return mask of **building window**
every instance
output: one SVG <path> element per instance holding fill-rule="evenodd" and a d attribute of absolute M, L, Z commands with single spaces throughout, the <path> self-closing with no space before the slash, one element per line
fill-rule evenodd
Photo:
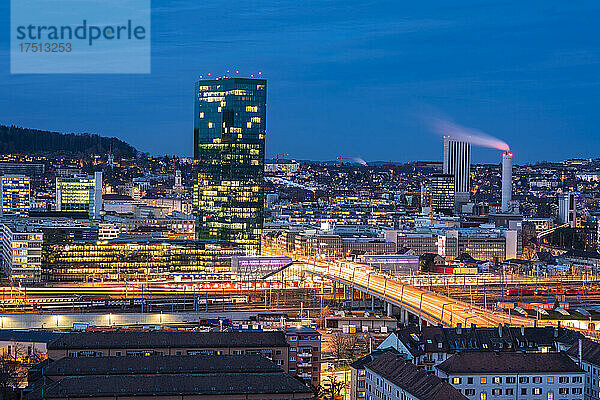
<path fill-rule="evenodd" d="M 548 376 L 547 381 L 550 384 L 554 383 L 554 377 L 552 376 Z"/>
<path fill-rule="evenodd" d="M 468 377 L 467 380 L 467 384 L 473 384 L 473 377 Z"/>
<path fill-rule="evenodd" d="M 498 384 L 502 383 L 502 378 L 500 377 L 493 377 L 493 382 L 494 384 Z"/>
<path fill-rule="evenodd" d="M 532 391 L 534 395 L 538 395 L 542 394 L 542 388 L 538 388 L 540 387 L 536 388 L 533 388 L 533 391 Z"/>
<path fill-rule="evenodd" d="M 480 395 L 480 400 L 486 400 L 487 398 L 486 392 L 481 392 Z"/>
<path fill-rule="evenodd" d="M 486 384 L 487 382 L 487 378 L 485 377 L 481 377 L 480 379 L 480 383 L 482 384 Z"/>
<path fill-rule="evenodd" d="M 502 389 L 497 388 L 493 388 L 495 389 L 492 389 L 492 395 L 502 395 Z"/>

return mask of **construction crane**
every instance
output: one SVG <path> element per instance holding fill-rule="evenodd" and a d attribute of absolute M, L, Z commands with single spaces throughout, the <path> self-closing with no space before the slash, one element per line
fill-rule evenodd
<path fill-rule="evenodd" d="M 276 154 L 276 163 L 280 162 L 279 161 L 279 157 L 281 156 L 281 161 L 284 161 L 286 155 L 291 155 L 288 153 L 279 153 L 281 154 Z"/>

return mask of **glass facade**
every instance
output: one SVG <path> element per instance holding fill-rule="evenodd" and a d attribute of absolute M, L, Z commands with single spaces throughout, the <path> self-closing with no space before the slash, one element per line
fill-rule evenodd
<path fill-rule="evenodd" d="M 1 207 L 0 211 L 3 216 L 12 215 L 25 216 L 28 214 L 30 205 L 30 181 L 29 177 L 22 175 L 5 175 L 0 178 L 0 199 Z"/>
<path fill-rule="evenodd" d="M 198 179 L 194 188 L 194 211 L 197 218 L 196 235 L 198 239 L 221 240 L 235 243 L 241 247 L 250 255 L 259 255 L 263 220 L 263 199 L 266 117 L 266 80 L 241 78 L 224 78 L 215 80 L 204 80 L 197 82 L 195 87 L 194 128 L 194 157 L 198 173 Z"/>
<path fill-rule="evenodd" d="M 96 219 L 100 218 L 100 212 L 102 208 L 102 172 L 97 172 L 92 176 L 56 177 L 56 207 L 57 211 L 75 212 L 87 212 L 90 219 Z"/>
<path fill-rule="evenodd" d="M 49 281 L 80 281 L 121 280 L 172 279 L 174 275 L 182 275 L 189 278 L 208 280 L 231 280 L 231 257 L 243 254 L 237 247 L 226 243 L 211 243 L 202 241 L 180 240 L 143 240 L 119 239 L 110 241 L 84 241 L 69 243 L 45 243 L 42 252 L 42 279 Z"/>

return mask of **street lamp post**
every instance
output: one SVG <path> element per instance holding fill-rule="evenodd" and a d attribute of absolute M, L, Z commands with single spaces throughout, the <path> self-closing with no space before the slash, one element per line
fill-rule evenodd
<path fill-rule="evenodd" d="M 444 314 L 444 310 L 445 306 L 454 304 L 454 302 L 449 302 L 451 303 L 444 303 L 442 306 L 440 322 L 443 324 L 444 322 L 443 323 Z M 450 324 L 451 326 L 451 321 Z"/>

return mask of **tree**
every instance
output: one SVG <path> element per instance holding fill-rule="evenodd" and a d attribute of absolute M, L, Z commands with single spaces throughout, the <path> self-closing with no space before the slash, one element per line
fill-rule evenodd
<path fill-rule="evenodd" d="M 321 328 L 325 328 L 326 318 L 330 316 L 331 314 L 331 310 L 327 305 L 320 310 L 319 319 L 319 321 L 318 321 Z"/>
<path fill-rule="evenodd" d="M 338 362 L 343 359 L 349 358 L 353 358 L 354 354 L 354 348 L 357 343 L 357 339 L 356 335 L 339 333 L 334 334 L 329 342 L 329 346 L 332 354 L 336 362 Z"/>
<path fill-rule="evenodd" d="M 318 397 L 324 400 L 333 400 L 341 398 L 342 392 L 346 385 L 345 382 L 338 381 L 337 377 L 334 375 L 329 375 L 325 380 L 324 384 L 317 389 Z"/>

